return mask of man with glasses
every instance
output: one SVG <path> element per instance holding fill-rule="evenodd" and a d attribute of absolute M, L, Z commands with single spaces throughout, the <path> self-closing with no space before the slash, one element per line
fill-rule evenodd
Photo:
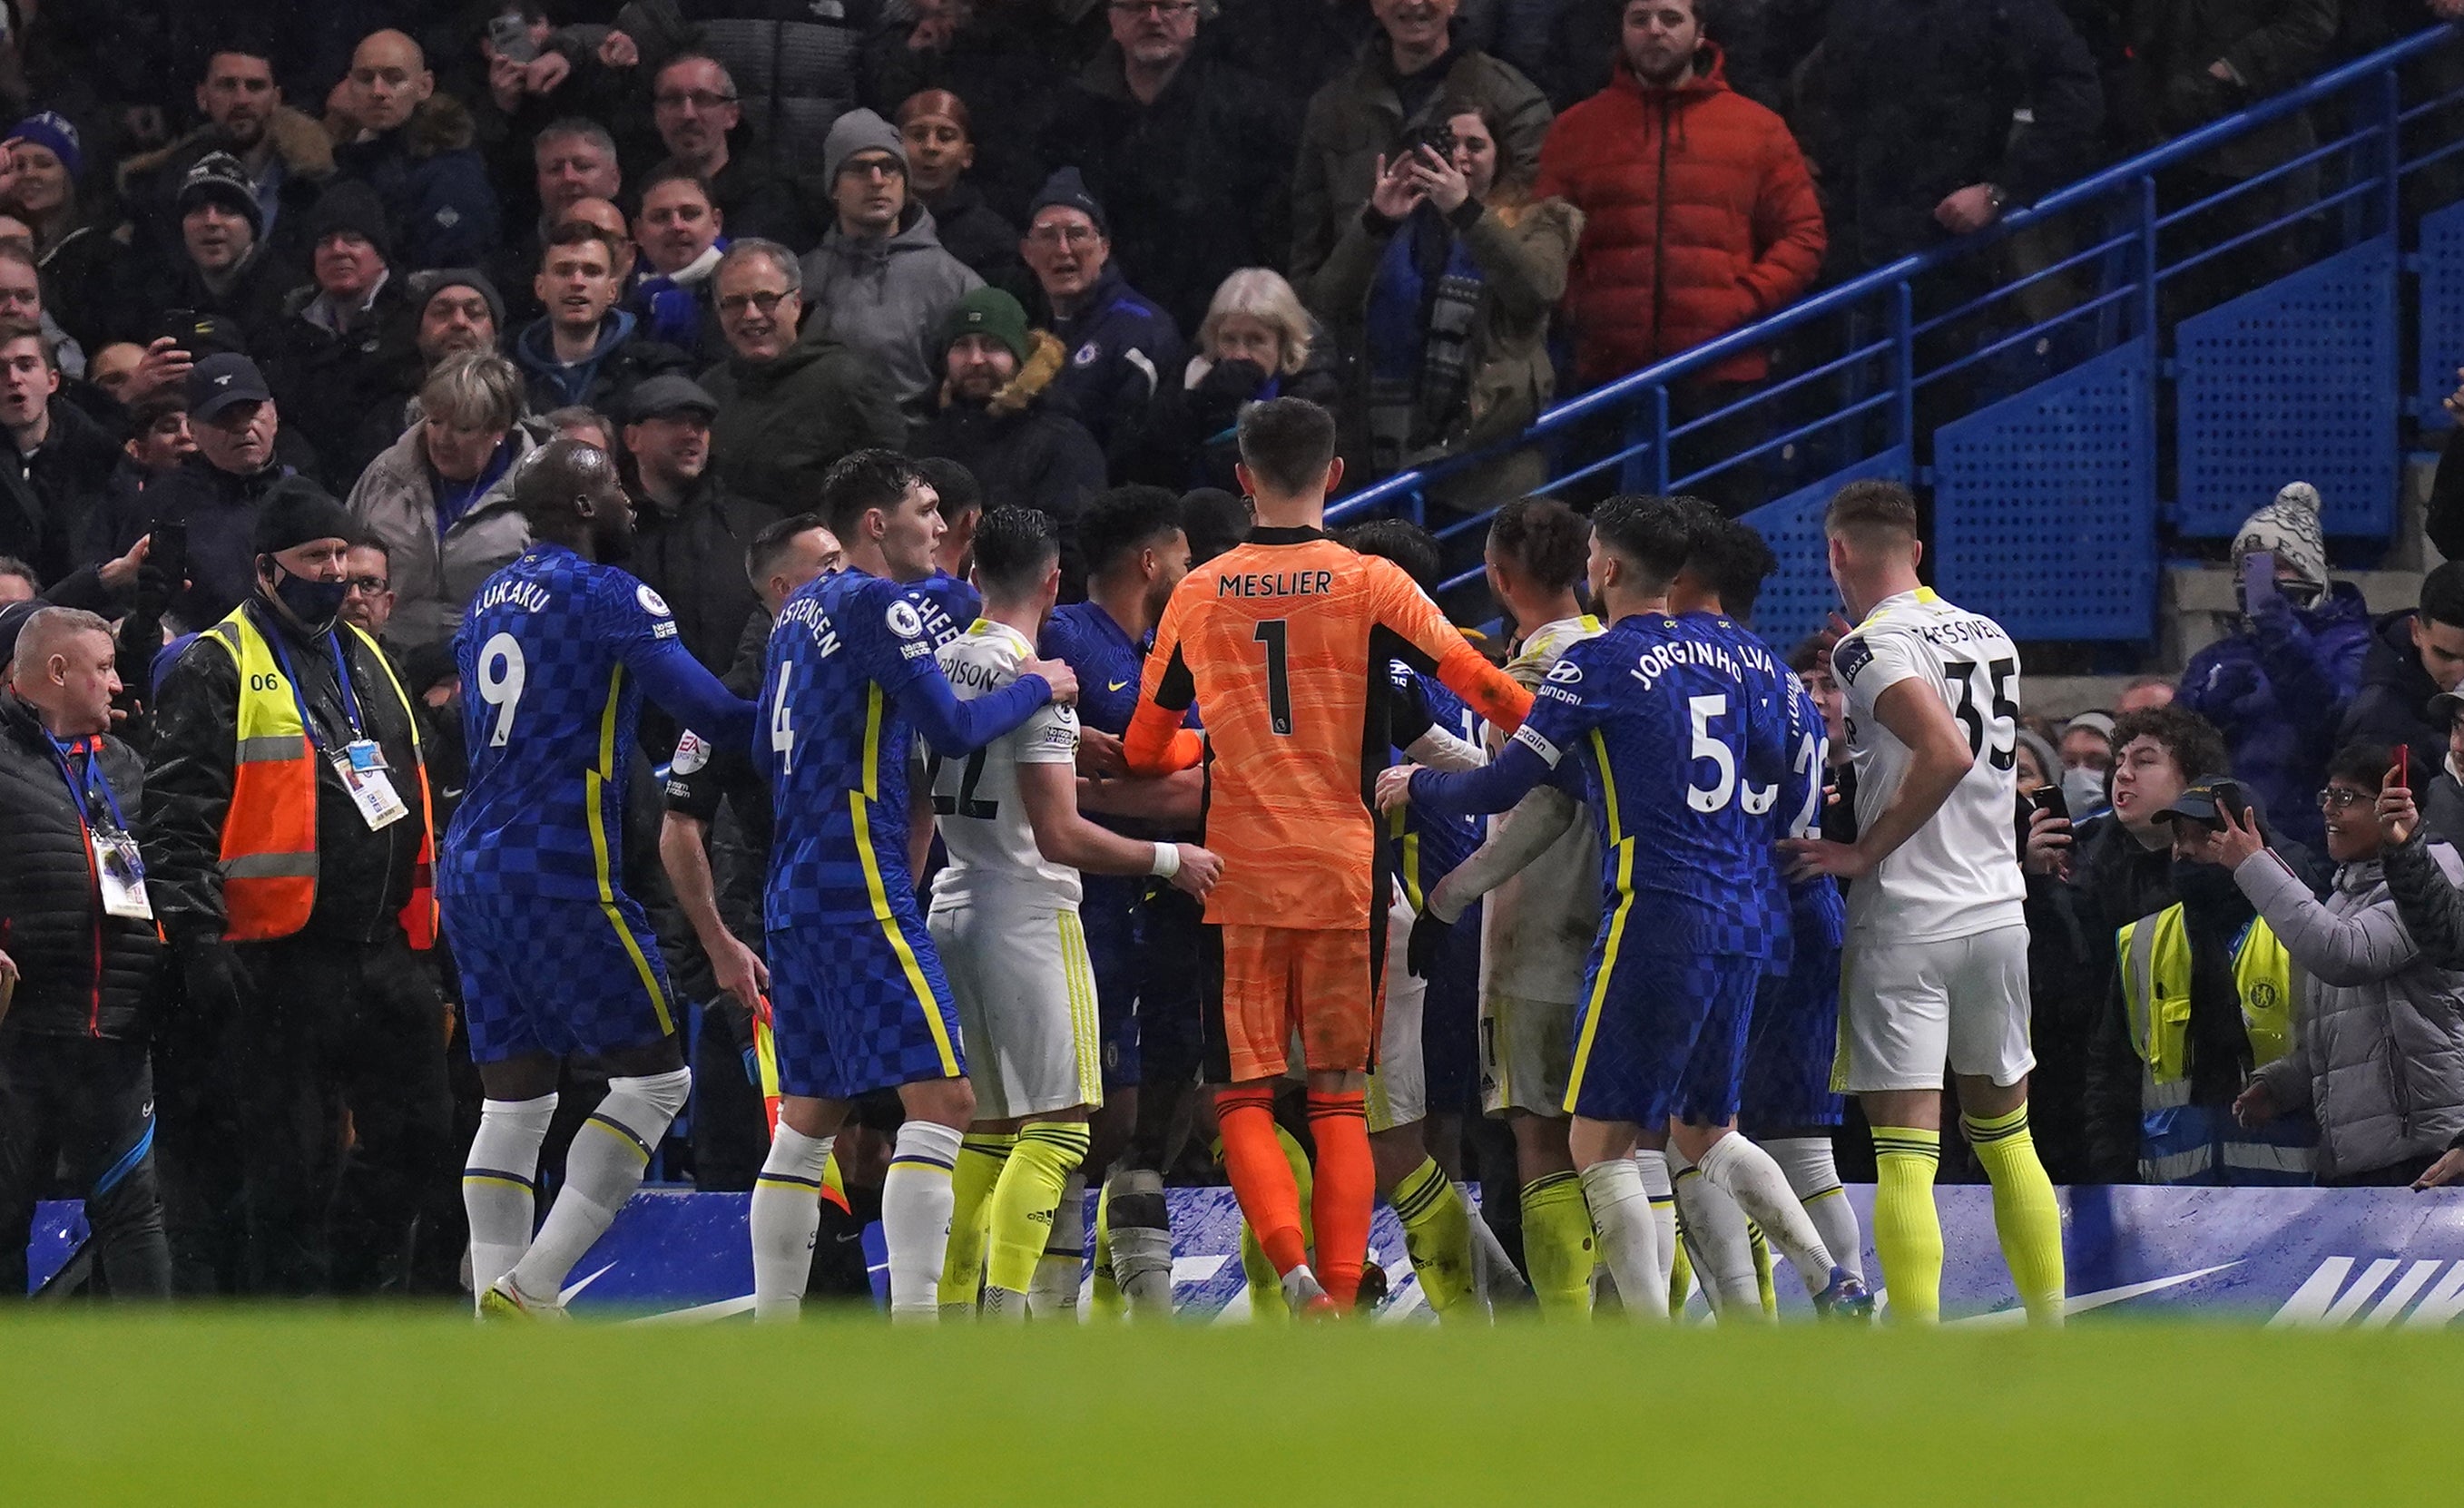
<path fill-rule="evenodd" d="M 866 448 L 896 448 L 904 444 L 908 428 L 891 396 L 891 378 L 878 361 L 817 330 L 800 340 L 797 331 L 804 310 L 802 269 L 794 252 L 777 241 L 755 237 L 735 240 L 712 275 L 720 330 L 730 349 L 729 359 L 704 373 L 700 383 L 718 406 L 711 431 L 711 461 L 740 493 L 789 514 L 809 510 L 823 474 L 843 455 Z"/>
<path fill-rule="evenodd" d="M 1280 214 L 1288 204 L 1289 168 L 1296 147 L 1296 115 L 1274 108 L 1277 96 L 1265 81 L 1197 44 L 1200 20 L 1197 0 L 1112 0 L 1107 9 L 1111 39 L 1065 89 L 1044 145 L 1045 161 L 1076 164 L 1092 195 L 1107 208 L 1116 254 L 1184 331 L 1197 328 L 1217 287 L 1233 270 L 1270 263 L 1288 244 Z"/>
<path fill-rule="evenodd" d="M 1104 208 L 1088 188 L 1078 167 L 1055 170 L 1034 201 L 1021 251 L 1039 283 L 1048 317 L 1043 323 L 1061 343 L 1066 362 L 1052 388 L 1106 451 L 1109 473 L 1118 479 L 1139 450 L 1159 388 L 1178 381 L 1186 357 L 1180 334 L 1170 314 L 1130 285 L 1120 267 L 1112 261 L 1110 227 Z"/>
<path fill-rule="evenodd" d="M 669 60 L 656 74 L 652 87 L 653 125 L 670 157 L 710 182 L 715 201 L 732 235 L 767 237 L 801 246 L 818 239 L 820 228 L 797 190 L 741 131 L 741 112 L 737 85 L 723 65 L 706 55 L 686 54 Z"/>

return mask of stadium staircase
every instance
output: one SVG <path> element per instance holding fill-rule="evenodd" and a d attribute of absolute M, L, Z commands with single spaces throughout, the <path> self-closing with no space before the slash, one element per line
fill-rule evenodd
<path fill-rule="evenodd" d="M 2123 675 L 2179 667 L 2234 608 L 2225 546 L 2238 522 L 2297 478 L 2317 486 L 2339 576 L 2359 581 L 2374 611 L 2409 606 L 2433 555 L 2418 523 L 2464 350 L 2464 33 L 2428 30 L 2058 190 L 1984 231 L 1841 282 L 1763 320 L 1550 408 L 1514 443 L 1384 478 L 1329 511 L 1335 524 L 1397 514 L 1436 529 L 1459 571 L 1445 585 L 1447 605 L 1486 616 L 1476 556 L 1487 517 L 1441 514 L 1427 503 L 1431 484 L 1503 450 L 1535 446 L 1551 459 L 1546 492 L 1579 497 L 1627 491 L 1770 498 L 1744 514 L 1768 536 L 1782 564 L 1757 616 L 1765 636 L 1783 645 L 1813 630 L 1835 606 L 1819 523 L 1826 500 L 1848 480 L 1887 476 L 1912 485 L 1929 510 L 1929 564 L 1940 591 L 2001 620 L 2038 666 L 2080 673 L 2031 677 L 2029 706 L 2054 715 L 2109 702 Z M 2254 178 L 2219 186 L 2199 165 L 2271 124 L 2306 111 L 2319 144 Z M 1770 381 L 1725 408 L 1673 423 L 1671 394 L 1727 359 L 1755 348 L 1779 353 Z M 1705 442 L 1739 432 L 1753 437 L 1721 452 Z"/>

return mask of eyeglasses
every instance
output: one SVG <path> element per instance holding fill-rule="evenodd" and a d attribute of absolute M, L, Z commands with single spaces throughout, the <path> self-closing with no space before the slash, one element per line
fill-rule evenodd
<path fill-rule="evenodd" d="M 1027 240 L 1043 246 L 1064 245 L 1076 246 L 1090 245 L 1101 238 L 1099 232 L 1090 227 L 1071 225 L 1047 225 L 1035 228 L 1028 232 Z"/>
<path fill-rule="evenodd" d="M 1192 0 L 1113 0 L 1109 8 L 1111 11 L 1128 16 L 1152 14 L 1164 19 L 1177 20 L 1194 13 L 1199 7 Z"/>
<path fill-rule="evenodd" d="M 653 97 L 654 107 L 664 109 L 680 109 L 689 105 L 701 110 L 710 110 L 739 102 L 737 96 L 705 90 L 699 91 L 663 93 Z"/>
<path fill-rule="evenodd" d="M 795 295 L 791 291 L 755 293 L 722 296 L 718 301 L 718 308 L 724 315 L 740 316 L 750 309 L 764 317 L 772 315 L 785 299 Z"/>
<path fill-rule="evenodd" d="M 385 578 L 370 576 L 347 578 L 345 583 L 348 592 L 364 596 L 380 595 L 389 590 L 389 580 Z"/>
<path fill-rule="evenodd" d="M 2366 792 L 2330 787 L 2318 792 L 2317 804 L 2322 812 L 2336 813 L 2371 800 L 2371 796 Z"/>

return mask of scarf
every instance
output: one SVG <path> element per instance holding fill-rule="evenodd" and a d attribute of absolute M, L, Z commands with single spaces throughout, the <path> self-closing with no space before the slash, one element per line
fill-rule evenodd
<path fill-rule="evenodd" d="M 1462 413 L 1468 394 L 1472 337 L 1485 279 L 1477 262 L 1432 206 L 1422 204 L 1389 241 L 1371 287 L 1368 309 L 1369 403 L 1373 466 L 1381 475 L 1408 465 L 1438 445 Z"/>

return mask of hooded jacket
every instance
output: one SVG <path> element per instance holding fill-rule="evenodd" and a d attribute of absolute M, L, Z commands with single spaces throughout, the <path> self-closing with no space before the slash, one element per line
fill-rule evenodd
<path fill-rule="evenodd" d="M 434 94 L 417 107 L 407 123 L 366 140 L 340 143 L 333 152 L 339 173 L 367 183 L 384 205 L 396 240 L 393 260 L 402 273 L 437 267 L 482 267 L 498 241 L 500 212 L 482 155 L 474 148 L 475 126 L 468 109 L 446 94 Z"/>
<path fill-rule="evenodd" d="M 1705 43 L 1685 81 L 1667 87 L 1644 84 L 1619 57 L 1608 87 L 1560 116 L 1543 144 L 1534 196 L 1563 198 L 1584 215 L 1565 303 L 1574 338 L 1577 381 L 1588 388 L 1748 324 L 1798 298 L 1819 273 L 1827 242 L 1822 214 L 1803 155 L 1779 116 L 1729 89 L 1719 48 Z M 1738 356 L 1711 370 L 1714 381 L 1759 380 L 1769 365 L 1758 351 Z"/>
<path fill-rule="evenodd" d="M 464 607 L 490 575 L 518 557 L 531 540 L 526 521 L 513 501 L 513 480 L 523 457 L 542 442 L 539 430 L 519 423 L 506 436 L 514 456 L 499 475 L 439 537 L 434 472 L 428 463 L 421 426 L 412 426 L 366 467 L 348 495 L 347 506 L 368 534 L 385 546 L 397 605 L 385 634 L 405 653 L 450 640 L 460 623 Z"/>
<path fill-rule="evenodd" d="M 851 450 L 871 447 L 898 449 L 906 442 L 907 426 L 891 396 L 889 378 L 876 361 L 815 329 L 807 329 L 798 342 L 772 361 L 755 362 L 735 355 L 701 375 L 700 384 L 719 405 L 712 426 L 711 463 L 739 493 L 786 513 L 810 509 L 827 468 Z"/>
<path fill-rule="evenodd" d="M 2212 722 L 2226 737 L 2232 771 L 2255 791 L 2278 830 L 2304 845 L 2320 842 L 2323 832 L 2314 799 L 2327 761 L 2335 752 L 2338 724 L 2362 679 L 2362 667 L 2370 641 L 2370 622 L 2358 587 L 2338 581 L 2315 607 L 2296 609 L 2277 597 L 2248 620 L 2245 627 L 2193 655 L 2179 684 L 2176 702 Z"/>
<path fill-rule="evenodd" d="M 0 691 L 0 826 L 8 835 L 8 862 L 0 864 L 0 949 L 16 964 L 21 975 L 6 1023 L 10 1033 L 125 1038 L 139 1038 L 163 950 L 152 923 L 105 915 L 91 863 L 86 829 L 35 707 L 6 691 Z M 128 823 L 137 825 L 143 795 L 143 763 L 122 741 L 105 734 L 93 756 Z M 108 820 L 108 807 L 98 798 L 91 806 L 95 819 Z M 72 754 L 69 766 L 82 774 L 85 756 Z"/>
<path fill-rule="evenodd" d="M 2344 865 L 2322 902 L 2270 853 L 2262 851 L 2235 868 L 2233 878 L 2269 924 L 2299 969 L 2296 1045 L 2287 1056 L 2255 1071 L 2284 1110 L 2310 1109 L 2321 1127 L 2321 1177 L 2346 1178 L 2443 1150 L 2464 1131 L 2464 974 L 2427 954 L 2407 929 L 2381 861 Z M 2464 864 L 2445 843 L 2413 844 L 2417 878 L 2427 880 L 2431 868 L 2449 886 L 2464 881 Z"/>
<path fill-rule="evenodd" d="M 2447 732 L 2430 719 L 2429 703 L 2441 689 L 2423 667 L 2410 634 L 2417 611 L 2407 610 L 2379 617 L 2371 625 L 2358 684 L 2336 727 L 2335 747 L 2365 740 L 2389 745 L 2409 745 L 2412 768 L 2423 771 L 2438 771 L 2446 754 Z"/>
<path fill-rule="evenodd" d="M 623 411 L 623 398 L 638 382 L 656 374 L 684 371 L 692 362 L 686 353 L 663 342 L 638 338 L 639 317 L 618 307 L 603 317 L 598 343 L 582 361 L 564 365 L 555 355 L 551 320 L 544 316 L 521 329 L 509 353 L 525 374 L 530 411 L 542 414 L 566 405 L 583 405 L 610 415 Z"/>
<path fill-rule="evenodd" d="M 909 449 L 914 455 L 949 458 L 966 466 L 981 486 L 987 506 L 1031 506 L 1053 519 L 1060 536 L 1065 601 L 1083 595 L 1085 569 L 1075 539 L 1075 521 L 1086 501 L 1107 485 L 1103 452 L 1081 423 L 1053 407 L 1049 396 L 1066 358 L 1060 341 L 1048 332 L 1035 331 L 1028 359 L 1012 379 L 984 404 L 971 403 L 945 391 L 941 410 L 915 437 Z"/>
<path fill-rule="evenodd" d="M 982 284 L 982 277 L 939 245 L 935 218 L 920 203 L 906 205 L 899 229 L 888 237 L 851 237 L 835 224 L 801 263 L 805 306 L 814 311 L 805 328 L 874 359 L 891 377 L 892 398 L 911 419 L 928 417 L 938 380 L 934 345 L 943 323 L 960 298 Z"/>

